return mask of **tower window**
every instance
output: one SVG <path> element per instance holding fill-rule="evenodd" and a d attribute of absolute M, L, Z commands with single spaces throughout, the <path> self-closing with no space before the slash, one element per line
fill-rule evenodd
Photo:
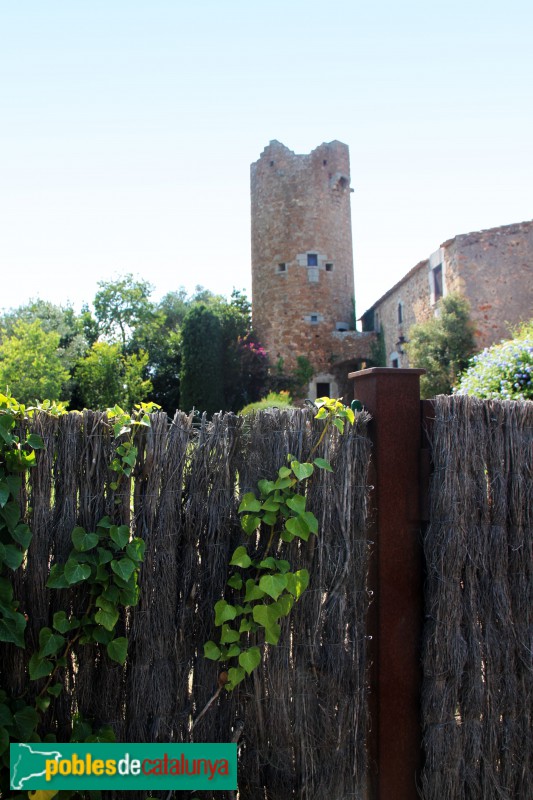
<path fill-rule="evenodd" d="M 402 324 L 403 322 L 403 306 L 401 302 L 399 302 L 398 305 L 398 324 Z"/>
<path fill-rule="evenodd" d="M 438 264 L 432 271 L 433 288 L 434 302 L 437 302 L 443 295 L 443 285 L 442 264 Z"/>
<path fill-rule="evenodd" d="M 282 262 L 284 263 L 279 263 L 277 269 L 278 273 L 283 273 L 287 271 L 286 263 Z"/>
<path fill-rule="evenodd" d="M 325 271 L 328 272 L 332 272 L 333 270 L 333 263 L 326 263 L 325 266 Z"/>
<path fill-rule="evenodd" d="M 318 266 L 318 258 L 317 253 L 308 253 L 307 256 L 307 266 L 311 266 L 314 267 Z"/>
<path fill-rule="evenodd" d="M 324 397 L 330 397 L 330 383 L 324 382 L 317 382 L 316 387 L 317 398 Z"/>
<path fill-rule="evenodd" d="M 274 165 L 274 161 L 271 160 L 270 162 L 270 166 L 273 167 Z"/>
<path fill-rule="evenodd" d="M 327 161 L 325 158 L 323 161 L 323 166 L 326 166 L 327 165 Z"/>
<path fill-rule="evenodd" d="M 316 314 L 312 314 L 311 316 L 310 314 L 310 319 L 311 323 L 318 323 L 318 315 Z"/>

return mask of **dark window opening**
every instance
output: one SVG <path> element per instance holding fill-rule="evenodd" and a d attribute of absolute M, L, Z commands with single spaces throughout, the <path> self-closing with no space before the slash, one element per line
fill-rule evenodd
<path fill-rule="evenodd" d="M 324 397 L 330 397 L 330 382 L 317 382 L 316 387 L 317 398 Z"/>
<path fill-rule="evenodd" d="M 308 253 L 307 256 L 307 266 L 317 266 L 318 264 L 318 258 L 316 253 Z"/>
<path fill-rule="evenodd" d="M 403 320 L 403 309 L 401 301 L 399 304 L 398 302 L 398 324 L 402 324 Z"/>
<path fill-rule="evenodd" d="M 279 263 L 278 266 L 278 272 L 285 272 L 286 270 L 286 263 Z"/>
<path fill-rule="evenodd" d="M 271 167 L 274 166 L 274 161 L 270 161 L 270 165 Z"/>
<path fill-rule="evenodd" d="M 326 166 L 327 164 L 327 160 L 323 160 L 323 165 Z"/>
<path fill-rule="evenodd" d="M 443 283 L 442 268 L 442 264 L 440 264 L 432 270 L 433 280 L 434 298 L 435 302 L 440 299 L 443 295 Z"/>
<path fill-rule="evenodd" d="M 325 267 L 326 272 L 332 272 L 333 270 L 333 264 L 331 263 L 327 263 L 326 262 Z"/>
<path fill-rule="evenodd" d="M 310 321 L 313 323 L 318 323 L 318 316 L 319 315 L 313 314 L 311 315 L 310 316 Z"/>
<path fill-rule="evenodd" d="M 399 359 L 395 358 L 394 358 L 392 359 L 391 360 L 391 364 L 392 368 L 399 368 Z"/>

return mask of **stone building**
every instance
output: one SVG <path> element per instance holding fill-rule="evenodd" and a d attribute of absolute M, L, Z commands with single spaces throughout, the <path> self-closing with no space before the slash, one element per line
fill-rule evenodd
<path fill-rule="evenodd" d="M 445 242 L 427 259 L 418 264 L 364 313 L 362 319 L 363 331 L 378 331 L 383 336 L 387 367 L 409 367 L 404 344 L 414 323 L 421 322 L 438 313 L 440 298 L 451 292 L 458 292 L 470 302 L 470 317 L 474 324 L 477 349 L 480 350 L 512 335 L 512 328 L 521 322 L 533 318 L 533 220 L 472 233 L 459 235 Z"/>
<path fill-rule="evenodd" d="M 254 328 L 269 354 L 272 367 L 285 375 L 293 375 L 299 364 L 305 363 L 313 373 L 306 395 L 312 399 L 322 395 L 341 396 L 347 392 L 347 372 L 360 368 L 366 358 L 375 335 L 358 333 L 355 328 L 353 258 L 350 207 L 350 171 L 348 146 L 338 141 L 323 143 L 309 154 L 298 155 L 274 139 L 251 166 L 252 311 Z"/>

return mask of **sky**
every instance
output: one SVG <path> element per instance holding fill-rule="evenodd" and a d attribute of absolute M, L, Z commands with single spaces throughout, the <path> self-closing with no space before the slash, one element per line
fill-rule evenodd
<path fill-rule="evenodd" d="M 454 235 L 533 218 L 533 47 L 533 3 L 529 0 L 403 0 L 262 0 L 17 0 L 0 0 L 0 309 L 17 307 L 36 297 L 78 309 L 98 291 L 98 284 L 129 272 L 154 284 L 154 301 L 182 286 L 191 293 L 197 284 L 228 297 L 234 288 L 251 291 L 249 168 L 271 139 L 277 139 L 297 153 L 307 153 L 324 141 L 341 140 L 350 147 L 356 304 L 358 316 L 409 270 Z"/>

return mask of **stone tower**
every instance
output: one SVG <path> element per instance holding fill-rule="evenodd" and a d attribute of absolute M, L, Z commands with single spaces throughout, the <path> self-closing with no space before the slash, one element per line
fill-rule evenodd
<path fill-rule="evenodd" d="M 252 301 L 254 330 L 269 353 L 271 365 L 289 376 L 297 366 L 297 357 L 302 356 L 309 362 L 314 372 L 307 394 L 313 399 L 324 394 L 338 395 L 344 391 L 347 371 L 360 366 L 366 348 L 361 346 L 361 335 L 354 331 L 354 289 L 350 202 L 350 175 L 348 146 L 338 141 L 322 144 L 309 154 L 298 155 L 274 139 L 251 167 Z"/>

